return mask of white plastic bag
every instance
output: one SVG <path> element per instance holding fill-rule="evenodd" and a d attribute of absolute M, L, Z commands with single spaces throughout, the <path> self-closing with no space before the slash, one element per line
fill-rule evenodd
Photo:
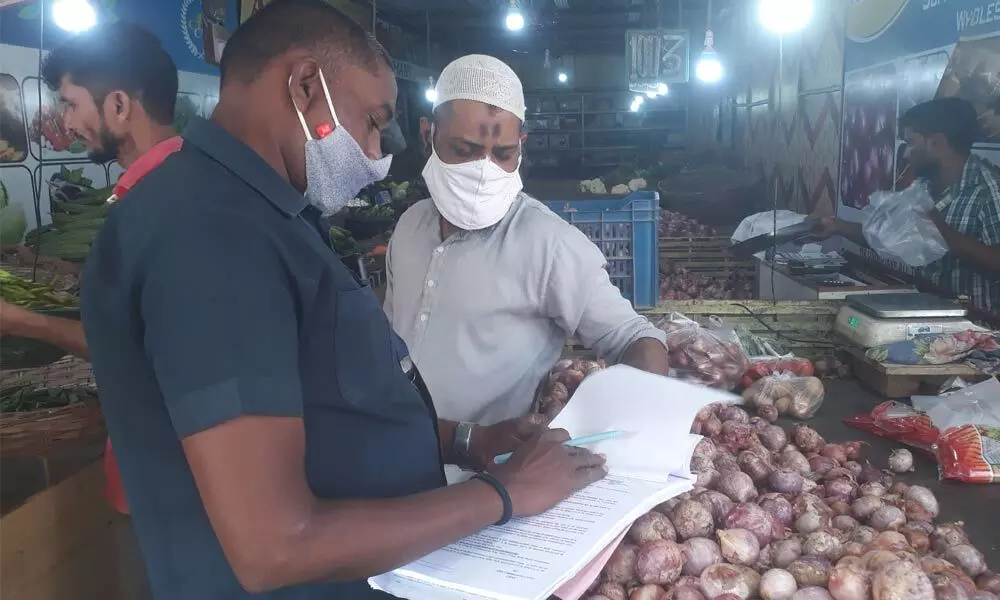
<path fill-rule="evenodd" d="M 735 244 L 748 239 L 803 222 L 807 216 L 792 211 L 784 210 L 762 212 L 746 217 L 735 230 L 731 237 L 731 242 Z M 786 243 L 778 247 L 778 252 L 797 252 L 803 245 L 799 243 Z M 767 251 L 762 251 L 755 254 L 755 258 L 764 259 Z"/>
<path fill-rule="evenodd" d="M 885 258 L 898 260 L 912 267 L 926 266 L 947 254 L 948 248 L 936 225 L 931 220 L 927 214 L 935 205 L 923 181 L 916 181 L 907 188 L 899 192 L 884 191 L 876 192 L 870 196 L 870 202 L 866 210 L 867 218 L 862 227 L 863 235 L 871 248 Z"/>

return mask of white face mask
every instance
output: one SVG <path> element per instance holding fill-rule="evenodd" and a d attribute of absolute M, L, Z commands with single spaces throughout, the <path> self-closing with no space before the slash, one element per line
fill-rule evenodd
<path fill-rule="evenodd" d="M 445 164 L 437 154 L 432 145 L 432 153 L 423 171 L 423 176 L 436 208 L 448 222 L 463 230 L 478 230 L 493 226 L 504 217 L 523 187 L 519 172 L 521 160 L 519 155 L 517 170 L 510 172 L 506 171 L 486 157 L 474 161 L 456 164 Z"/>

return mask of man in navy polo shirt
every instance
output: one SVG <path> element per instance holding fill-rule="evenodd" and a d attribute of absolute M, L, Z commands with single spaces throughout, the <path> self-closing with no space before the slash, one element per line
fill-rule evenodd
<path fill-rule="evenodd" d="M 82 295 L 83 320 L 104 410 L 155 595 L 159 599 L 267 598 L 304 600 L 378 597 L 365 578 L 390 570 L 512 515 L 538 514 L 605 474 L 602 458 L 564 445 L 566 431 L 548 432 L 525 442 L 508 462 L 464 484 L 443 487 L 442 456 L 449 460 L 454 441 L 438 435 L 433 406 L 408 377 L 409 363 L 370 289 L 330 249 L 323 217 L 341 208 L 363 187 L 386 175 L 389 157 L 380 156 L 380 132 L 392 118 L 397 88 L 385 53 L 369 34 L 322 0 L 274 0 L 234 33 L 223 56 L 220 102 L 211 121 L 195 121 L 185 134 L 184 146 L 134 186 L 127 200 L 112 210 L 88 258 Z"/>

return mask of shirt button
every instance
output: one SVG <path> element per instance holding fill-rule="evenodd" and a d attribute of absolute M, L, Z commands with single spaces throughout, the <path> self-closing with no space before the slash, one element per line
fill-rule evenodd
<path fill-rule="evenodd" d="M 428 280 L 427 282 L 427 286 L 430 287 L 434 287 L 436 284 L 437 283 L 433 280 Z"/>
<path fill-rule="evenodd" d="M 444 251 L 443 247 L 440 246 L 435 248 L 434 253 L 439 255 L 440 254 Z"/>
<path fill-rule="evenodd" d="M 428 315 L 425 313 L 421 314 L 420 313 L 419 320 L 422 322 L 426 322 L 428 319 Z"/>

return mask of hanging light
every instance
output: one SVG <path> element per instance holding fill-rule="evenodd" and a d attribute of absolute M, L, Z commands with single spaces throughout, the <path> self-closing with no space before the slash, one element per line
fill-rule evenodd
<path fill-rule="evenodd" d="M 631 102 L 630 108 L 631 112 L 638 112 L 644 102 L 645 98 L 641 95 L 636 95 L 633 99 L 632 104 Z"/>
<path fill-rule="evenodd" d="M 724 70 L 721 62 L 714 48 L 714 37 L 713 33 L 710 29 L 706 31 L 705 44 L 705 48 L 699 58 L 695 68 L 696 76 L 700 81 L 707 83 L 715 83 L 721 80 L 724 74 Z"/>
<path fill-rule="evenodd" d="M 558 73 L 557 78 L 560 83 L 566 83 L 568 80 L 568 74 L 562 71 Z"/>
<path fill-rule="evenodd" d="M 515 31 L 519 31 L 523 29 L 525 25 L 525 20 L 523 15 L 518 8 L 516 0 L 510 0 L 510 3 L 506 17 L 505 24 L 508 30 Z"/>
<path fill-rule="evenodd" d="M 427 101 L 433 104 L 437 99 L 437 94 L 433 76 L 431 76 L 427 79 L 429 80 L 428 86 L 425 90 L 425 97 Z"/>
<path fill-rule="evenodd" d="M 760 0 L 758 7 L 758 17 L 762 25 L 767 29 L 776 33 L 783 34 L 801 30 L 806 26 L 813 16 L 814 6 L 814 0 Z"/>
<path fill-rule="evenodd" d="M 97 13 L 91 4 L 86 0 L 57 0 L 52 7 L 52 19 L 58 27 L 72 33 L 79 33 L 90 29 L 97 24 Z"/>
<path fill-rule="evenodd" d="M 656 91 L 658 95 L 664 96 L 669 93 L 669 87 L 664 83 L 658 83 Z"/>

